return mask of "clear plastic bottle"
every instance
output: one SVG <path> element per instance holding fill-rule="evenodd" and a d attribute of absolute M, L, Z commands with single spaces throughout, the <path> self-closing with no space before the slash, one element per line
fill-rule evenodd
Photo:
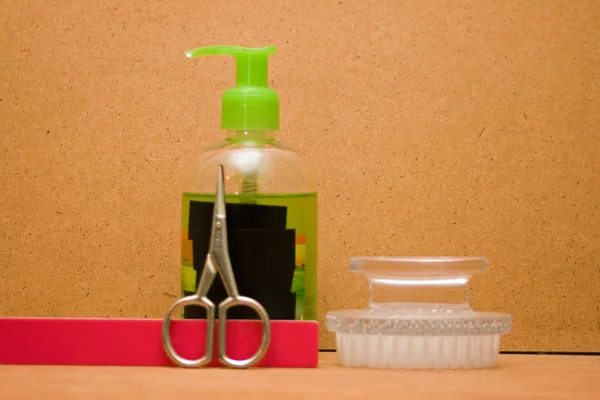
<path fill-rule="evenodd" d="M 189 230 L 190 202 L 214 202 L 216 172 L 219 165 L 224 165 L 226 202 L 248 205 L 285 207 L 285 228 L 287 237 L 292 229 L 294 243 L 287 242 L 285 247 L 293 251 L 293 279 L 288 291 L 296 298 L 290 319 L 307 320 L 316 320 L 317 314 L 317 201 L 316 185 L 312 172 L 297 152 L 280 142 L 275 134 L 279 128 L 279 100 L 277 92 L 267 87 L 268 55 L 276 52 L 274 47 L 256 49 L 228 46 L 211 46 L 193 50 L 187 53 L 189 57 L 216 54 L 234 55 L 237 62 L 237 85 L 224 93 L 221 127 L 224 131 L 223 140 L 208 146 L 193 161 L 184 173 L 181 220 L 181 285 L 183 296 L 195 292 L 200 268 L 205 259 L 194 261 L 194 247 Z M 278 231 L 260 228 L 254 233 L 242 229 L 249 246 L 254 246 L 256 253 L 246 254 L 245 259 L 268 260 L 273 263 L 282 262 L 285 268 L 289 267 L 290 254 L 283 252 Z M 258 277 L 262 283 L 255 283 L 251 290 L 256 290 L 260 295 L 267 291 L 282 290 L 271 286 L 279 282 L 274 274 Z M 259 237 L 272 239 L 272 245 L 259 242 Z M 273 291 L 272 296 L 288 297 L 286 293 L 278 294 Z M 239 283 L 244 274 L 235 273 Z M 258 265 L 248 265 L 246 268 L 260 269 Z M 196 258 L 206 256 L 198 252 Z M 264 266 L 260 264 L 261 271 L 267 271 Z M 280 268 L 277 264 L 268 268 Z"/>

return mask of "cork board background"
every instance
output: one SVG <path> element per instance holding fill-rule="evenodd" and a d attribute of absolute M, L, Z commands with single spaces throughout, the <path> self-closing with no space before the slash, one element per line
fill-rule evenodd
<path fill-rule="evenodd" d="M 271 58 L 270 81 L 282 97 L 281 138 L 305 155 L 319 181 L 319 315 L 322 323 L 327 310 L 366 306 L 368 294 L 365 280 L 348 272 L 348 259 L 355 255 L 487 255 L 490 271 L 472 280 L 470 300 L 474 309 L 509 312 L 514 317 L 514 332 L 503 340 L 502 349 L 526 351 L 600 351 L 600 4 L 596 1 L 235 1 L 1 1 L 0 68 L 0 315 L 7 316 L 122 317 L 161 317 L 179 291 L 179 176 L 189 161 L 204 146 L 219 139 L 220 96 L 235 78 L 232 58 L 185 59 L 183 51 L 208 44 L 277 45 L 279 53 Z M 321 348 L 334 348 L 333 336 L 321 324 Z"/>

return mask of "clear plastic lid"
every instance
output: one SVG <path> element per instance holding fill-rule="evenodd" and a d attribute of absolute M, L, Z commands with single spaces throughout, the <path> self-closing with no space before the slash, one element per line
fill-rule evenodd
<path fill-rule="evenodd" d="M 453 335 L 498 335 L 510 332 L 512 319 L 509 314 L 490 312 L 477 312 L 471 309 L 468 302 L 468 283 L 472 275 L 484 273 L 487 266 L 487 260 L 482 257 L 353 257 L 350 263 L 350 271 L 364 275 L 368 280 L 370 288 L 369 308 L 358 310 L 346 310 L 332 311 L 327 314 L 326 324 L 329 331 L 345 333 L 430 336 Z"/>

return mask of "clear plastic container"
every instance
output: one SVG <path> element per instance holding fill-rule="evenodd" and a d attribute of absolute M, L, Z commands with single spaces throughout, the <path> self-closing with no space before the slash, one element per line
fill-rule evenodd
<path fill-rule="evenodd" d="M 225 193 L 233 195 L 246 195 L 250 197 L 256 194 L 266 194 L 315 193 L 316 185 L 313 173 L 307 166 L 302 157 L 297 151 L 279 141 L 274 133 L 261 131 L 242 131 L 238 132 L 228 132 L 224 139 L 208 146 L 196 157 L 184 172 L 183 181 L 183 192 L 200 193 L 215 193 L 215 183 L 214 172 L 220 164 L 224 166 L 225 176 Z"/>
<path fill-rule="evenodd" d="M 336 333 L 336 346 L 339 363 L 346 366 L 381 368 L 433 369 L 483 368 L 496 366 L 500 336 L 510 332 L 512 320 L 509 314 L 490 312 L 475 312 L 468 303 L 468 283 L 472 275 L 484 273 L 487 266 L 487 259 L 480 257 L 356 257 L 351 259 L 350 271 L 364 275 L 368 280 L 370 288 L 370 299 L 368 308 L 361 310 L 342 310 L 328 312 L 326 320 L 327 329 Z"/>
<path fill-rule="evenodd" d="M 295 293 L 296 301 L 295 320 L 316 320 L 317 314 L 317 275 L 316 271 L 317 251 L 317 212 L 318 202 L 315 179 L 312 172 L 297 152 L 279 141 L 271 132 L 229 132 L 224 140 L 209 146 L 200 153 L 186 170 L 184 175 L 183 184 L 181 234 L 182 295 L 194 293 L 197 277 L 193 265 L 192 241 L 188 239 L 188 222 L 190 201 L 214 202 L 215 180 L 215 172 L 219 165 L 224 165 L 226 202 L 231 203 L 250 203 L 260 205 L 272 205 L 287 207 L 286 228 L 295 230 L 296 240 L 294 281 L 290 290 Z"/>
<path fill-rule="evenodd" d="M 239 268 L 238 283 L 240 293 L 269 304 L 263 304 L 272 319 L 316 320 L 316 307 L 317 275 L 317 200 L 316 185 L 312 172 L 296 151 L 278 141 L 275 135 L 280 129 L 280 101 L 277 91 L 269 87 L 269 57 L 277 52 L 275 47 L 251 48 L 236 46 L 205 46 L 185 52 L 190 59 L 218 54 L 235 58 L 235 85 L 225 90 L 222 97 L 221 124 L 224 139 L 203 149 L 184 173 L 183 182 L 181 234 L 181 288 L 183 296 L 195 292 L 206 254 L 203 246 L 208 243 L 206 232 L 210 227 L 204 226 L 206 214 L 212 215 L 212 210 L 206 206 L 214 201 L 218 165 L 224 165 L 226 202 L 238 213 L 228 215 L 229 255 L 236 260 L 232 269 Z M 183 317 L 202 318 L 202 313 L 186 309 Z M 213 287 L 214 296 L 225 296 L 218 287 Z"/>

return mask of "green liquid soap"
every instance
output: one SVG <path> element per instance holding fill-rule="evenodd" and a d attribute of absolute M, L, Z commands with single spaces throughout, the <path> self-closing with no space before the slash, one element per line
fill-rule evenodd
<path fill-rule="evenodd" d="M 316 193 L 282 194 L 269 194 L 259 193 L 251 195 L 251 202 L 260 205 L 274 205 L 287 207 L 287 214 L 286 229 L 295 229 L 296 237 L 296 250 L 295 254 L 296 266 L 293 282 L 290 291 L 296 293 L 296 305 L 295 316 L 296 320 L 317 320 L 317 314 L 317 205 L 318 201 Z M 196 272 L 193 267 L 192 241 L 188 239 L 189 204 L 191 200 L 195 201 L 214 202 L 214 194 L 184 193 L 182 198 L 181 243 L 181 287 L 182 293 L 195 292 Z M 226 203 L 242 203 L 250 201 L 247 195 L 226 195 Z"/>

